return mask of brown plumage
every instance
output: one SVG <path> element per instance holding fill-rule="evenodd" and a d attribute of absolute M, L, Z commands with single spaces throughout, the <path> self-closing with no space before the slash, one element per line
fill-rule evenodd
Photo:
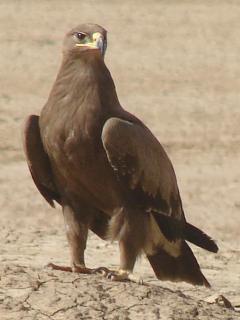
<path fill-rule="evenodd" d="M 42 110 L 40 117 L 35 115 L 30 116 L 26 122 L 24 143 L 27 160 L 35 184 L 48 203 L 53 206 L 55 200 L 62 206 L 66 227 L 66 231 L 71 253 L 72 267 L 76 271 L 91 273 L 92 271 L 85 267 L 84 252 L 86 245 L 88 228 L 104 239 L 118 240 L 120 252 L 120 270 L 110 275 L 115 280 L 130 278 L 137 257 L 141 252 L 145 253 L 157 277 L 162 280 L 185 281 L 194 284 L 209 286 L 186 240 L 215 253 L 217 249 L 216 244 L 200 230 L 186 222 L 173 167 L 164 149 L 148 128 L 138 119 L 123 109 L 119 102 L 111 75 L 104 62 L 104 55 L 106 47 L 106 32 L 101 26 L 86 23 L 75 28 L 66 35 L 63 47 L 63 61 L 47 102 Z M 54 266 L 63 270 L 71 270 L 68 268 Z"/>

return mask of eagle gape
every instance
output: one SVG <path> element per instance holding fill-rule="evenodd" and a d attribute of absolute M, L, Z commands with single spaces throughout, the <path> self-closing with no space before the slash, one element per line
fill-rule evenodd
<path fill-rule="evenodd" d="M 55 200 L 62 206 L 71 256 L 71 267 L 51 266 L 56 269 L 86 273 L 102 271 L 113 280 L 133 279 L 132 273 L 136 259 L 141 252 L 145 253 L 157 277 L 162 280 L 185 281 L 193 284 L 209 286 L 186 240 L 212 252 L 217 252 L 218 249 L 214 241 L 200 230 L 186 222 L 175 175 L 171 162 L 160 143 L 146 126 L 137 118 L 123 109 L 120 105 L 111 75 L 104 62 L 104 56 L 107 45 L 106 30 L 95 24 L 83 24 L 68 32 L 64 40 L 62 64 L 48 99 L 39 116 L 32 115 L 26 120 L 24 145 L 29 168 L 36 186 L 49 204 L 53 206 Z M 85 267 L 84 255 L 88 233 L 88 228 L 103 239 L 110 238 L 119 242 L 120 258 L 120 267 L 118 271 L 111 271 L 105 268 L 90 269 Z"/>

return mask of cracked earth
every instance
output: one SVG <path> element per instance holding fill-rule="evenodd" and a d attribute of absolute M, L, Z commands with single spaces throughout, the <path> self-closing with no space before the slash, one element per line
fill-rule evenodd
<path fill-rule="evenodd" d="M 1 214 L 0 237 L 0 320 L 22 319 L 51 320 L 69 319 L 138 320 L 144 319 L 183 320 L 235 320 L 240 319 L 240 201 L 239 197 L 240 177 L 239 161 L 240 157 L 240 96 L 239 92 L 240 82 L 239 44 L 240 34 L 240 5 L 238 1 L 148 1 L 136 6 L 136 1 L 46 1 L 1 0 L 0 5 L 0 89 L 0 198 Z M 80 275 L 51 270 L 45 267 L 49 263 L 69 265 L 69 255 L 60 208 L 53 210 L 44 201 L 34 186 L 27 168 L 22 151 L 21 132 L 24 118 L 31 113 L 39 113 L 46 99 L 60 63 L 60 51 L 63 34 L 76 24 L 88 21 L 103 24 L 109 31 L 109 43 L 106 62 L 112 73 L 122 105 L 141 118 L 151 129 L 164 145 L 175 167 L 187 219 L 216 239 L 221 250 L 215 255 L 192 246 L 204 273 L 212 285 L 211 289 L 195 287 L 182 283 L 173 284 L 156 280 L 148 263 L 143 256 L 137 263 L 136 274 L 144 279 L 144 285 L 111 282 L 100 275 Z M 86 254 L 87 264 L 91 268 L 101 266 L 118 268 L 118 249 L 115 243 L 105 243 L 90 233 Z"/>

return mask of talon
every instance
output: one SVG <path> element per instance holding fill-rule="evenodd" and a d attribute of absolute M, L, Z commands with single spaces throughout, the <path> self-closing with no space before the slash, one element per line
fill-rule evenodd
<path fill-rule="evenodd" d="M 98 267 L 100 268 L 93 269 L 92 272 L 94 274 L 100 274 L 104 276 L 106 276 L 110 271 L 108 268 L 104 267 Z"/>
<path fill-rule="evenodd" d="M 129 281 L 140 284 L 143 284 L 143 282 L 142 278 L 132 274 L 131 272 L 126 270 L 121 270 L 121 269 L 115 272 L 112 272 L 107 274 L 107 279 L 108 279 L 112 281 L 123 281 L 121 282 Z"/>
<path fill-rule="evenodd" d="M 114 281 L 115 273 L 113 272 L 111 272 L 107 274 L 107 279 L 112 280 L 110 281 Z"/>
<path fill-rule="evenodd" d="M 49 263 L 43 267 L 46 268 L 44 269 L 49 268 L 53 269 L 53 263 Z"/>

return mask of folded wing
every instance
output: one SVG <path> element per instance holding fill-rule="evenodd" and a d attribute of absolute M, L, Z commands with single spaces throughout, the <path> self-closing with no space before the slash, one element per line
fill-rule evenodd
<path fill-rule="evenodd" d="M 54 208 L 54 200 L 61 204 L 61 199 L 55 186 L 50 162 L 48 156 L 44 150 L 40 134 L 39 123 L 39 116 L 35 115 L 32 115 L 27 118 L 24 129 L 24 135 L 23 139 L 24 145 L 24 149 L 29 169 L 36 186 L 41 194 L 50 205 Z"/>
<path fill-rule="evenodd" d="M 102 134 L 102 140 L 109 162 L 126 191 L 126 196 L 130 202 L 133 202 L 137 205 L 141 206 L 144 210 L 158 210 L 174 217 L 180 220 L 184 220 L 184 216 L 181 205 L 175 174 L 169 158 L 159 142 L 147 128 L 143 125 L 115 118 L 111 118 L 105 123 Z"/>

